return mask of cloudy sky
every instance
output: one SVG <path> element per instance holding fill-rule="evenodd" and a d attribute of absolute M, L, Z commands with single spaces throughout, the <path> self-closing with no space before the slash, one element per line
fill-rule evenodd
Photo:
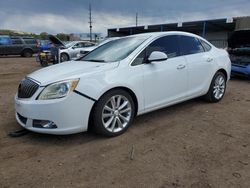
<path fill-rule="evenodd" d="M 138 17 L 139 25 L 147 25 L 159 23 L 163 23 L 189 21 L 206 19 L 223 18 L 238 16 L 250 16 L 250 0 L 121 0 L 39 0 L 0 0 L 0 29 L 12 29 L 29 32 L 39 33 L 45 31 L 53 34 L 61 32 L 68 33 L 73 33 L 88 32 L 88 7 L 90 2 L 92 6 L 93 22 L 93 32 L 100 32 L 106 35 L 108 28 L 114 28 L 135 25 L 135 15 L 138 11 Z"/>

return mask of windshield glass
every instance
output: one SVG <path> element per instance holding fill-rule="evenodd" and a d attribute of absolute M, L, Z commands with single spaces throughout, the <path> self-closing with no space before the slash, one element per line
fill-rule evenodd
<path fill-rule="evenodd" d="M 112 38 L 107 38 L 98 42 L 97 45 L 100 46 L 108 42 L 118 39 L 118 37 L 110 37 Z"/>
<path fill-rule="evenodd" d="M 74 45 L 76 43 L 74 42 L 67 42 L 69 43 L 66 42 L 64 43 L 66 48 L 68 48 Z"/>
<path fill-rule="evenodd" d="M 141 44 L 149 37 L 131 37 L 123 38 L 112 41 L 109 42 L 97 48 L 79 60 L 84 61 L 103 62 L 112 62 L 119 61 L 125 58 L 129 55 Z"/>

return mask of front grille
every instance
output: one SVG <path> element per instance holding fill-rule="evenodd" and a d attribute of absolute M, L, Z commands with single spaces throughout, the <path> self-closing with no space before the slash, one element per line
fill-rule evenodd
<path fill-rule="evenodd" d="M 20 84 L 19 83 L 18 92 L 18 98 L 28 98 L 32 97 L 39 87 L 39 86 L 40 85 L 35 82 L 27 78 L 23 80 L 22 80 Z"/>

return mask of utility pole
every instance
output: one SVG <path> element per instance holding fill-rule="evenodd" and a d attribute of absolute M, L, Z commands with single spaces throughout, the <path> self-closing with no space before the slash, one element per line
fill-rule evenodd
<path fill-rule="evenodd" d="M 138 13 L 136 11 L 136 28 L 138 25 Z"/>
<path fill-rule="evenodd" d="M 89 20 L 88 24 L 89 22 L 90 34 L 90 41 L 92 41 L 92 22 L 93 24 L 92 19 L 92 15 L 91 4 L 89 4 Z"/>

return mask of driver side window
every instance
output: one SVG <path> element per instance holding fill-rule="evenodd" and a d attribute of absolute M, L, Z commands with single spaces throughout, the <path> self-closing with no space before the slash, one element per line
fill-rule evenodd
<path fill-rule="evenodd" d="M 180 52 L 178 42 L 178 36 L 176 35 L 168 35 L 170 36 L 165 36 L 155 40 L 138 55 L 132 63 L 131 65 L 134 66 L 139 65 L 145 63 L 147 57 L 154 51 L 158 51 L 163 52 L 166 54 L 167 54 L 168 58 L 172 58 L 175 57 L 180 56 Z"/>
<path fill-rule="evenodd" d="M 81 47 L 80 43 L 78 43 L 74 45 L 74 48 L 80 48 Z"/>
<path fill-rule="evenodd" d="M 180 55 L 178 41 L 178 36 L 176 35 L 168 35 L 170 36 L 165 36 L 155 40 L 155 41 L 150 44 L 147 48 L 147 56 L 149 56 L 153 51 L 157 51 L 164 52 L 166 55 L 167 53 L 168 58 L 171 58 L 176 57 Z"/>

